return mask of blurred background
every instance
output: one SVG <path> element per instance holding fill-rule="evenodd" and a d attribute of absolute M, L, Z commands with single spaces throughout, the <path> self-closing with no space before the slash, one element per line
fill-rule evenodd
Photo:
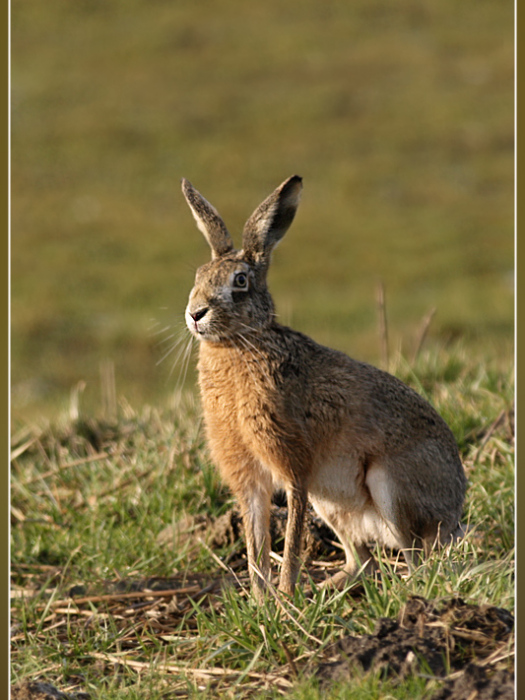
<path fill-rule="evenodd" d="M 377 364 L 381 358 L 376 297 L 380 279 L 385 286 L 390 344 L 410 356 L 425 314 L 436 308 L 426 344 L 462 344 L 471 355 L 511 363 L 513 355 L 514 6 L 512 0 L 396 0 L 265 0 L 261 2 L 191 0 L 24 0 L 12 4 L 12 96 L 11 371 L 13 417 L 28 419 L 59 414 L 79 390 L 84 410 L 97 410 L 109 375 L 114 376 L 117 393 L 133 405 L 169 401 L 180 376 L 174 353 L 160 361 L 183 328 L 183 313 L 196 268 L 210 257 L 180 192 L 180 180 L 184 175 L 218 208 L 237 242 L 243 223 L 258 203 L 290 174 L 304 177 L 303 199 L 296 220 L 274 256 L 269 282 L 282 321 L 354 356 Z"/>

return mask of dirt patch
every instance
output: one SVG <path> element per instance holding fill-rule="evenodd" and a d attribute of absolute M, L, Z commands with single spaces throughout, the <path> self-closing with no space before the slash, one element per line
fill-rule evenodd
<path fill-rule="evenodd" d="M 43 681 L 26 681 L 11 687 L 11 700 L 89 700 L 90 696 L 84 693 L 66 693 L 59 690 L 51 684 Z"/>
<path fill-rule="evenodd" d="M 358 670 L 379 672 L 385 677 L 394 677 L 401 680 L 414 673 L 420 673 L 449 680 L 431 700 L 461 700 L 472 697 L 481 700 L 510 698 L 514 697 L 514 674 L 509 668 L 508 647 L 514 624 L 513 616 L 507 610 L 487 605 L 479 606 L 467 604 L 460 599 L 453 599 L 439 605 L 420 598 L 412 598 L 402 609 L 397 620 L 386 618 L 379 619 L 372 635 L 345 637 L 327 650 L 325 657 L 315 674 L 324 688 L 335 682 L 349 681 Z"/>
<path fill-rule="evenodd" d="M 431 700 L 514 700 L 514 673 L 506 669 L 491 670 L 471 662 L 456 678 L 446 681 L 442 690 L 433 695 Z"/>

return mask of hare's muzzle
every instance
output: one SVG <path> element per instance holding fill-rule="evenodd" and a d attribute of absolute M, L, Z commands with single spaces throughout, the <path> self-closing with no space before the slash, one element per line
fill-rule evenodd
<path fill-rule="evenodd" d="M 196 334 L 200 334 L 202 331 L 199 329 L 198 324 L 199 321 L 204 318 L 208 311 L 208 307 L 205 307 L 193 312 L 189 310 L 187 312 L 187 321 L 190 331 Z M 188 320 L 191 319 L 191 321 Z"/>

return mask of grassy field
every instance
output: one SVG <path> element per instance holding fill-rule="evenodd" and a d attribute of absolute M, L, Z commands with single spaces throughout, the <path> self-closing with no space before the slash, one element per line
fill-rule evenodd
<path fill-rule="evenodd" d="M 12 683 L 39 678 L 68 693 L 82 692 L 91 697 L 117 698 L 244 697 L 339 698 L 430 698 L 445 684 L 424 666 L 416 667 L 401 679 L 384 671 L 353 671 L 350 680 L 323 687 L 316 672 L 333 654 L 331 645 L 349 635 L 370 635 L 383 617 L 395 619 L 415 595 L 437 603 L 459 597 L 472 606 L 492 605 L 510 612 L 514 610 L 514 465 L 513 372 L 490 363 L 480 366 L 466 351 L 424 351 L 414 363 L 396 358 L 394 372 L 430 399 L 453 428 L 470 481 L 464 516 L 470 532 L 455 548 L 437 553 L 411 576 L 390 557 L 385 560 L 382 579 L 353 586 L 343 594 L 323 592 L 308 581 L 323 578 L 323 561 L 309 561 L 293 601 L 277 594 L 259 608 L 249 597 L 242 538 L 214 548 L 205 539 L 178 537 L 168 545 L 161 533 L 191 517 L 216 518 L 231 507 L 231 496 L 218 479 L 205 451 L 198 409 L 191 394 L 181 396 L 178 404 L 161 409 L 143 408 L 139 413 L 123 402 L 114 418 L 81 413 L 75 421 L 68 417 L 42 430 L 15 423 L 12 450 Z M 451 640 L 444 663 L 451 679 L 461 679 L 470 660 L 482 666 L 489 677 L 513 669 L 513 637 L 474 629 L 471 622 L 456 629 L 450 620 L 442 625 Z"/>
<path fill-rule="evenodd" d="M 135 0 L 75 2 L 27 0 L 12 5 L 12 392 L 14 415 L 33 419 L 61 413 L 78 382 L 86 382 L 82 404 L 93 411 L 99 404 L 101 365 L 114 363 L 117 389 L 135 407 L 168 399 L 176 383 L 154 332 L 180 323 L 195 268 L 207 259 L 208 251 L 181 197 L 178 181 L 185 175 L 217 206 L 235 234 L 262 197 L 295 171 L 304 177 L 305 191 L 296 222 L 275 256 L 270 280 L 282 319 L 320 340 L 371 362 L 379 359 L 375 297 L 378 278 L 385 282 L 393 348 L 404 340 L 407 355 L 421 319 L 432 307 L 437 309 L 429 340 L 442 344 L 459 337 L 480 362 L 497 356 L 511 361 L 513 320 L 513 3 L 487 1 L 376 0 L 243 3 Z"/>

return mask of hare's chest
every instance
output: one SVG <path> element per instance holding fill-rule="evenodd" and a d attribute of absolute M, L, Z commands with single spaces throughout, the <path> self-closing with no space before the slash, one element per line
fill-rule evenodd
<path fill-rule="evenodd" d="M 270 397 L 253 392 L 249 387 L 226 385 L 216 381 L 208 381 L 204 379 L 201 383 L 201 395 L 205 420 L 208 425 L 224 434 L 229 435 L 232 441 L 240 439 L 252 443 L 261 440 L 267 444 L 272 438 L 277 426 L 277 410 Z"/>
<path fill-rule="evenodd" d="M 267 446 L 273 441 L 283 422 L 280 394 L 277 390 L 269 367 L 251 357 L 245 358 L 236 353 L 216 353 L 213 358 L 204 356 L 199 363 L 199 382 L 204 413 L 206 422 L 212 432 L 220 432 L 224 440 L 228 435 L 232 441 L 240 440 L 255 447 L 260 442 Z"/>
<path fill-rule="evenodd" d="M 227 412 L 230 420 L 237 418 L 242 419 L 250 415 L 259 414 L 271 400 L 271 389 L 274 384 L 270 369 L 261 359 L 254 358 L 251 354 L 245 355 L 235 349 L 210 348 L 206 346 L 201 349 L 198 369 L 199 373 L 199 383 L 205 410 L 222 413 Z"/>
<path fill-rule="evenodd" d="M 226 372 L 213 372 L 202 370 L 199 373 L 199 382 L 203 411 L 206 424 L 210 427 L 211 425 L 214 429 L 229 430 L 234 429 L 237 422 L 237 398 L 235 387 Z"/>

